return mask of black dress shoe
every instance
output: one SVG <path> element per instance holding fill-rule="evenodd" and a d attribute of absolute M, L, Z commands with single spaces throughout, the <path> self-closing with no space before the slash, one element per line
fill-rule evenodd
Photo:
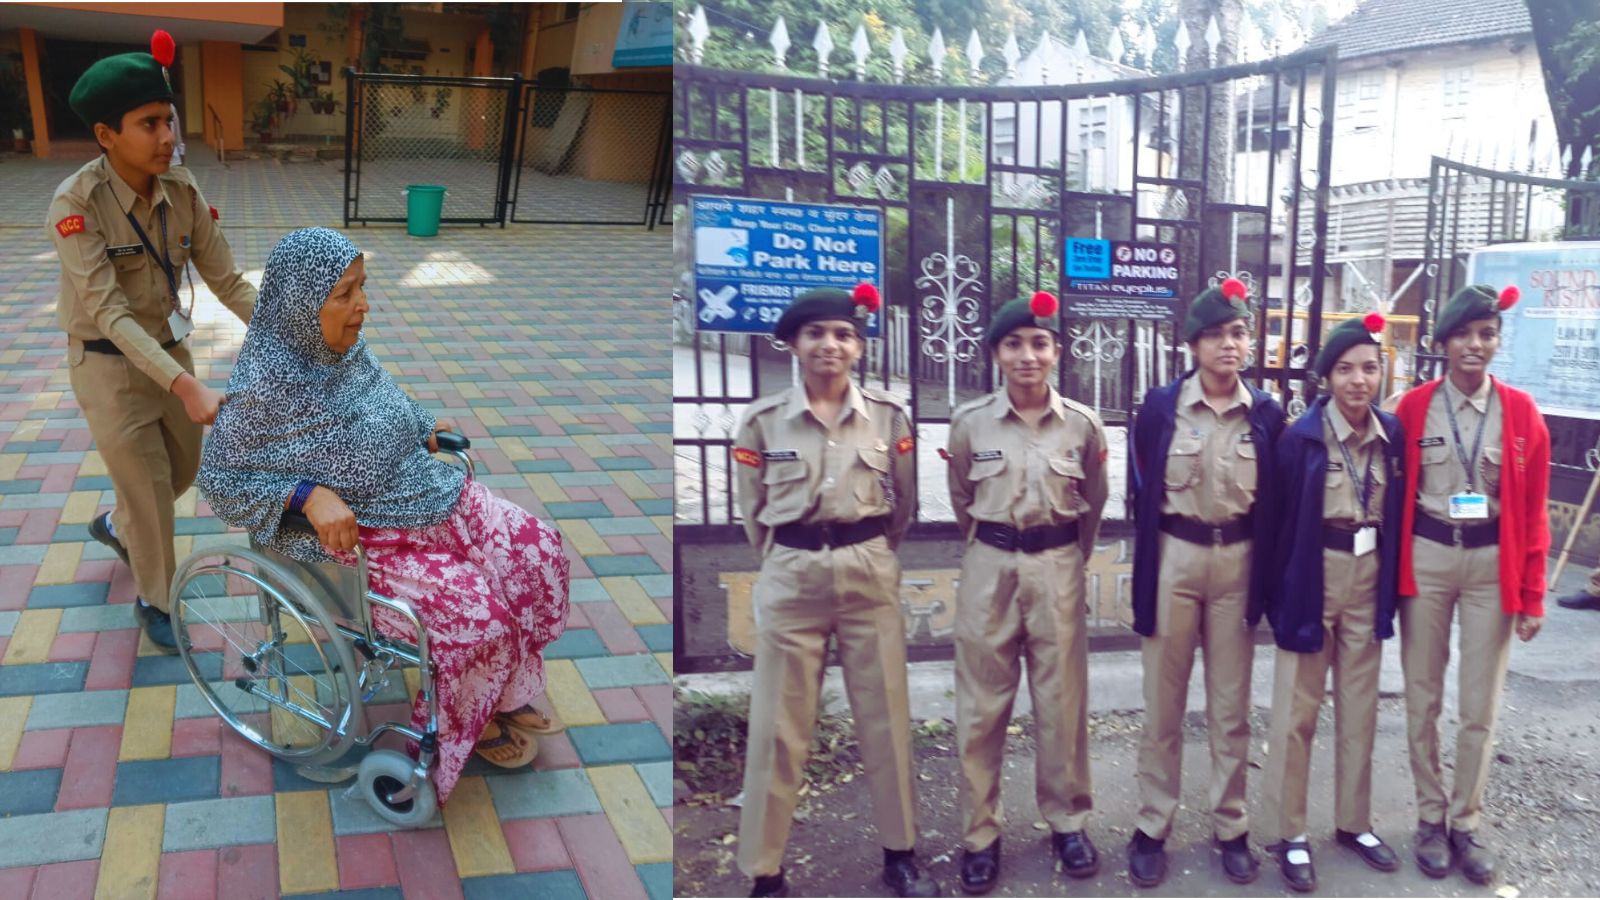
<path fill-rule="evenodd" d="M 1364 845 L 1357 840 L 1358 834 L 1336 829 L 1336 842 L 1353 850 L 1370 866 L 1378 871 L 1391 872 L 1398 870 L 1400 863 L 1398 856 L 1390 847 L 1379 838 L 1379 844 L 1369 847 Z"/>
<path fill-rule="evenodd" d="M 1493 878 L 1495 867 L 1495 860 L 1491 851 L 1478 842 L 1473 832 L 1452 829 L 1449 834 L 1449 843 L 1452 860 L 1469 880 L 1481 885 L 1488 884 Z"/>
<path fill-rule="evenodd" d="M 1556 601 L 1561 607 L 1571 609 L 1579 609 L 1600 610 L 1600 597 L 1589 593 L 1585 590 L 1560 597 Z"/>
<path fill-rule="evenodd" d="M 1135 885 L 1146 888 L 1158 886 L 1165 878 L 1167 865 L 1164 842 L 1150 837 L 1136 829 L 1128 847 L 1129 867 L 1129 876 Z"/>
<path fill-rule="evenodd" d="M 1232 881 L 1239 884 L 1249 884 L 1256 880 L 1259 874 L 1260 865 L 1258 860 L 1249 847 L 1247 833 L 1229 840 L 1217 839 L 1216 843 L 1221 853 L 1222 866 L 1227 877 Z"/>
<path fill-rule="evenodd" d="M 776 874 L 756 877 L 750 897 L 755 898 L 780 898 L 788 896 L 783 869 L 781 868 Z"/>
<path fill-rule="evenodd" d="M 133 604 L 135 618 L 152 644 L 163 653 L 175 655 L 178 651 L 173 627 L 169 614 L 137 600 Z"/>
<path fill-rule="evenodd" d="M 896 851 L 885 848 L 882 881 L 900 897 L 931 898 L 940 896 L 940 890 L 936 881 L 918 869 L 913 850 Z"/>
<path fill-rule="evenodd" d="M 1277 855 L 1284 883 L 1292 890 L 1303 893 L 1313 891 L 1316 886 L 1315 870 L 1311 860 L 1309 842 L 1283 841 L 1269 849 Z M 1305 852 L 1305 862 L 1295 862 L 1290 860 L 1290 852 L 1296 850 Z"/>
<path fill-rule="evenodd" d="M 110 526 L 110 513 L 102 513 L 91 522 L 88 528 L 89 534 L 96 540 L 114 550 L 125 564 L 130 564 L 127 550 L 117 537 L 113 535 Z"/>
<path fill-rule="evenodd" d="M 1098 869 L 1098 853 L 1084 830 L 1065 833 L 1055 832 L 1052 837 L 1053 849 L 1062 866 L 1062 870 L 1069 876 L 1075 878 L 1086 878 L 1094 876 Z"/>
<path fill-rule="evenodd" d="M 960 884 L 964 893 L 976 895 L 989 893 L 997 883 L 1000 870 L 1001 839 L 997 838 L 992 844 L 985 848 L 975 851 L 968 850 L 963 853 L 960 875 Z"/>
<path fill-rule="evenodd" d="M 1448 874 L 1452 855 L 1444 824 L 1419 821 L 1414 841 L 1414 852 L 1419 867 L 1424 874 L 1432 878 L 1443 878 Z"/>

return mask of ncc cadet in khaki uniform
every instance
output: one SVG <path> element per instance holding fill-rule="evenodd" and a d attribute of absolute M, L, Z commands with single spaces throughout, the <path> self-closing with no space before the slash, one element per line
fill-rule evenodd
<path fill-rule="evenodd" d="M 1251 348 L 1245 285 L 1232 278 L 1199 294 L 1190 305 L 1181 333 L 1198 366 L 1174 383 L 1150 390 L 1135 420 L 1133 477 L 1136 529 L 1133 577 L 1134 630 L 1142 636 L 1145 719 L 1137 762 L 1141 805 L 1129 851 L 1129 877 L 1142 888 L 1158 885 L 1166 875 L 1165 839 L 1169 835 L 1180 800 L 1183 719 L 1196 646 L 1204 657 L 1208 736 L 1211 749 L 1210 815 L 1226 875 L 1239 884 L 1255 880 L 1260 866 L 1249 847 L 1245 789 L 1250 736 L 1249 717 L 1253 630 L 1263 611 L 1274 524 L 1271 515 L 1272 455 L 1285 415 L 1273 397 L 1246 384 L 1238 374 Z"/>
<path fill-rule="evenodd" d="M 1094 411 L 1057 393 L 1049 380 L 1060 355 L 1055 296 L 1043 292 L 1004 304 L 992 319 L 986 342 L 1006 381 L 1003 389 L 959 407 L 952 417 L 948 454 L 951 503 L 967 542 L 962 564 L 955 624 L 957 725 L 962 774 L 960 795 L 964 825 L 961 887 L 968 893 L 988 893 L 999 879 L 1001 839 L 1001 773 L 1006 734 L 1025 656 L 1034 713 L 1039 729 L 1035 788 L 1039 810 L 1053 831 L 1053 851 L 1067 875 L 1084 878 L 1097 872 L 1098 856 L 1084 829 L 1092 806 L 1087 733 L 1086 562 L 1092 551 L 1108 490 L 1103 427 Z"/>
<path fill-rule="evenodd" d="M 1329 668 L 1333 671 L 1336 726 L 1334 782 L 1336 839 L 1379 871 L 1396 871 L 1399 857 L 1372 831 L 1370 794 L 1382 641 L 1393 636 L 1400 537 L 1399 519 L 1405 485 L 1403 475 L 1404 436 L 1395 417 L 1375 407 L 1381 385 L 1382 315 L 1346 321 L 1331 331 L 1312 367 L 1328 388 L 1279 438 L 1275 458 L 1278 535 L 1267 612 L 1278 648 L 1263 800 L 1281 841 L 1273 848 L 1287 886 L 1301 892 L 1317 887 L 1306 823 L 1310 753 Z"/>
<path fill-rule="evenodd" d="M 883 881 L 897 896 L 931 897 L 939 895 L 937 883 L 918 869 L 913 850 L 916 836 L 904 621 L 900 603 L 900 566 L 894 550 L 912 520 L 916 502 L 912 426 L 906 410 L 892 396 L 857 386 L 850 376 L 864 349 L 863 326 L 880 302 L 872 285 L 861 285 L 853 292 L 822 288 L 802 294 L 776 322 L 775 337 L 789 345 L 803 372 L 803 384 L 752 402 L 741 419 L 733 452 L 739 506 L 750 541 L 764 557 L 753 598 L 757 640 L 737 863 L 755 881 L 752 896 L 787 896 L 781 865 L 816 719 L 825 651 L 830 635 L 836 641 L 884 855 Z"/>
<path fill-rule="evenodd" d="M 1406 474 L 1415 491 L 1406 497 L 1399 568 L 1399 613 L 1410 753 L 1419 818 L 1414 852 L 1420 869 L 1431 877 L 1444 877 L 1455 864 L 1470 881 L 1487 884 L 1494 875 L 1494 856 L 1478 837 L 1496 719 L 1514 631 L 1524 642 L 1536 636 L 1543 622 L 1544 568 L 1549 545 L 1547 515 L 1550 445 L 1548 430 L 1530 395 L 1486 374 L 1500 343 L 1500 313 L 1516 302 L 1518 289 L 1473 285 L 1456 293 L 1438 316 L 1433 340 L 1445 348 L 1448 376 L 1416 386 L 1401 399 L 1397 413 L 1407 435 Z M 1452 621 L 1459 616 L 1460 687 L 1453 785 L 1447 797 L 1440 763 L 1438 730 Z"/>
<path fill-rule="evenodd" d="M 91 127 L 104 152 L 61 183 L 52 200 L 46 224 L 62 265 L 57 317 L 67 336 L 71 386 L 113 483 L 118 507 L 90 524 L 90 534 L 113 548 L 131 567 L 141 598 L 134 612 L 153 645 L 175 653 L 175 640 L 167 613 L 169 584 L 174 570 L 174 500 L 192 484 L 200 460 L 202 425 L 212 422 L 223 395 L 197 380 L 186 338 L 192 310 L 179 304 L 179 284 L 190 262 L 217 297 L 243 321 L 249 322 L 257 292 L 244 278 L 215 219 L 188 170 L 169 166 L 174 147 L 172 93 L 166 70 L 172 59 L 172 38 L 158 31 L 150 53 L 122 54 L 97 61 L 79 79 L 68 98 L 72 109 Z"/>

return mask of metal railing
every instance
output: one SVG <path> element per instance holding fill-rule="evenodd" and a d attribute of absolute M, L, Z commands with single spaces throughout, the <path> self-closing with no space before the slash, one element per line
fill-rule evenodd
<path fill-rule="evenodd" d="M 211 122 L 212 135 L 214 139 L 213 148 L 217 155 L 219 163 L 226 166 L 225 153 L 226 142 L 221 119 L 213 106 L 207 103 L 207 109 Z"/>

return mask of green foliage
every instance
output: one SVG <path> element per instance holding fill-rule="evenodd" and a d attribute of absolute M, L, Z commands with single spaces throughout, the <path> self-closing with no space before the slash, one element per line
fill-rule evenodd
<path fill-rule="evenodd" d="M 12 130 L 21 128 L 25 137 L 32 138 L 32 125 L 29 100 L 27 96 L 25 80 L 14 63 L 0 62 L 0 135 L 9 140 Z"/>
<path fill-rule="evenodd" d="M 317 61 L 304 47 L 294 49 L 293 65 L 280 65 L 279 69 L 291 77 L 294 91 L 293 96 L 297 98 L 316 98 L 316 83 L 311 71 L 317 65 Z"/>

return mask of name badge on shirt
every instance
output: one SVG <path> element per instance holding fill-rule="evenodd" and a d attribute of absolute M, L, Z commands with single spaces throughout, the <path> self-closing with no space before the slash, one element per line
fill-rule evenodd
<path fill-rule="evenodd" d="M 1362 557 L 1376 550 L 1377 546 L 1377 528 L 1372 526 L 1358 528 L 1354 535 L 1353 546 L 1353 554 L 1357 557 Z"/>
<path fill-rule="evenodd" d="M 1445 438 L 1442 436 L 1434 436 L 1430 437 L 1425 437 L 1418 439 L 1418 446 L 1423 448 L 1437 446 L 1443 446 L 1445 443 Z"/>
<path fill-rule="evenodd" d="M 169 326 L 172 332 L 174 341 L 182 341 L 192 330 L 192 325 L 189 319 L 177 312 L 174 312 L 169 315 Z"/>
<path fill-rule="evenodd" d="M 1342 462 L 1329 461 L 1326 465 L 1326 472 L 1343 472 L 1344 467 Z"/>
<path fill-rule="evenodd" d="M 110 259 L 143 255 L 144 251 L 143 245 L 135 244 L 134 245 L 107 247 L 107 254 Z"/>
<path fill-rule="evenodd" d="M 1487 496 L 1468 491 L 1464 493 L 1450 495 L 1449 504 L 1450 518 L 1458 520 L 1483 520 L 1489 517 Z"/>
<path fill-rule="evenodd" d="M 977 462 L 1002 459 L 1004 454 L 1003 449 L 986 450 L 974 451 L 972 455 L 972 461 Z"/>
<path fill-rule="evenodd" d="M 762 451 L 762 458 L 768 461 L 794 461 L 800 458 L 797 450 L 791 449 L 786 450 L 766 450 Z"/>

